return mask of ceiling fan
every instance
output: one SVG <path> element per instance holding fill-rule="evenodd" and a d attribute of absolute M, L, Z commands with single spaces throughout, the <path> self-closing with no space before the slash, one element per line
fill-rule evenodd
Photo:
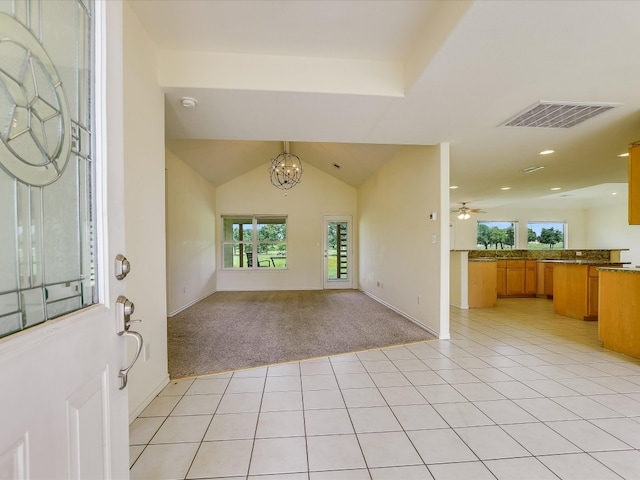
<path fill-rule="evenodd" d="M 459 208 L 451 211 L 451 213 L 456 213 L 458 219 L 465 220 L 470 218 L 471 214 L 476 213 L 486 213 L 485 211 L 478 209 L 473 209 L 468 207 L 466 202 L 462 202 Z"/>

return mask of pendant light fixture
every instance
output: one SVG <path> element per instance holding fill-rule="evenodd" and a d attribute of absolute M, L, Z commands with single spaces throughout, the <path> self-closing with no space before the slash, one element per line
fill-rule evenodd
<path fill-rule="evenodd" d="M 303 171 L 299 157 L 294 154 L 289 152 L 289 142 L 284 142 L 284 151 L 271 160 L 270 175 L 271 184 L 286 191 L 292 188 L 300 182 Z"/>

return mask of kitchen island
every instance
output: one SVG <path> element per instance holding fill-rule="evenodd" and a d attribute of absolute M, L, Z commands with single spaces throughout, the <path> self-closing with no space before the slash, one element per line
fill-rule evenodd
<path fill-rule="evenodd" d="M 587 249 L 537 250 L 516 249 L 512 250 L 450 250 L 450 305 L 463 309 L 491 306 L 494 302 L 492 293 L 494 272 L 495 272 L 497 298 L 508 297 L 542 297 L 553 298 L 553 265 L 561 261 L 590 262 L 594 265 L 611 265 L 620 263 L 620 252 L 628 249 Z"/>
<path fill-rule="evenodd" d="M 600 279 L 599 302 L 599 318 L 598 329 L 599 337 L 605 348 L 640 359 L 640 268 L 599 268 Z"/>
<path fill-rule="evenodd" d="M 598 320 L 599 292 L 599 267 L 622 267 L 622 263 L 615 263 L 603 260 L 555 260 L 553 268 L 553 303 L 555 313 L 565 316 L 582 320 Z"/>

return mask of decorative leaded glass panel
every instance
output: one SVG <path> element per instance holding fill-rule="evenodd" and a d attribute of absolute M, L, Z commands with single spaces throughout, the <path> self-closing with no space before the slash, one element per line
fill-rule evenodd
<path fill-rule="evenodd" d="M 4 0 L 0 5 L 0 338 L 95 303 L 98 299 L 95 281 L 94 192 L 93 114 L 91 110 L 92 78 L 92 2 L 80 0 Z"/>

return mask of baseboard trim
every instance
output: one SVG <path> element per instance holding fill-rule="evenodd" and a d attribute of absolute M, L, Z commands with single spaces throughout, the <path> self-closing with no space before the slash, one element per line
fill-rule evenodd
<path fill-rule="evenodd" d="M 133 410 L 129 412 L 129 424 L 131 424 L 142 412 L 170 382 L 168 374 L 163 379 L 159 385 L 155 387 L 152 391 L 143 401 L 140 405 Z"/>
<path fill-rule="evenodd" d="M 213 292 L 207 293 L 201 296 L 189 303 L 167 314 L 168 317 L 172 317 L 183 311 L 207 297 L 216 292 L 214 290 Z"/>
<path fill-rule="evenodd" d="M 376 296 L 364 290 L 359 290 L 363 293 L 379 303 L 394 311 L 418 326 L 419 327 L 438 338 L 440 338 L 440 336 L 437 332 L 430 328 L 411 316 L 400 310 Z"/>

